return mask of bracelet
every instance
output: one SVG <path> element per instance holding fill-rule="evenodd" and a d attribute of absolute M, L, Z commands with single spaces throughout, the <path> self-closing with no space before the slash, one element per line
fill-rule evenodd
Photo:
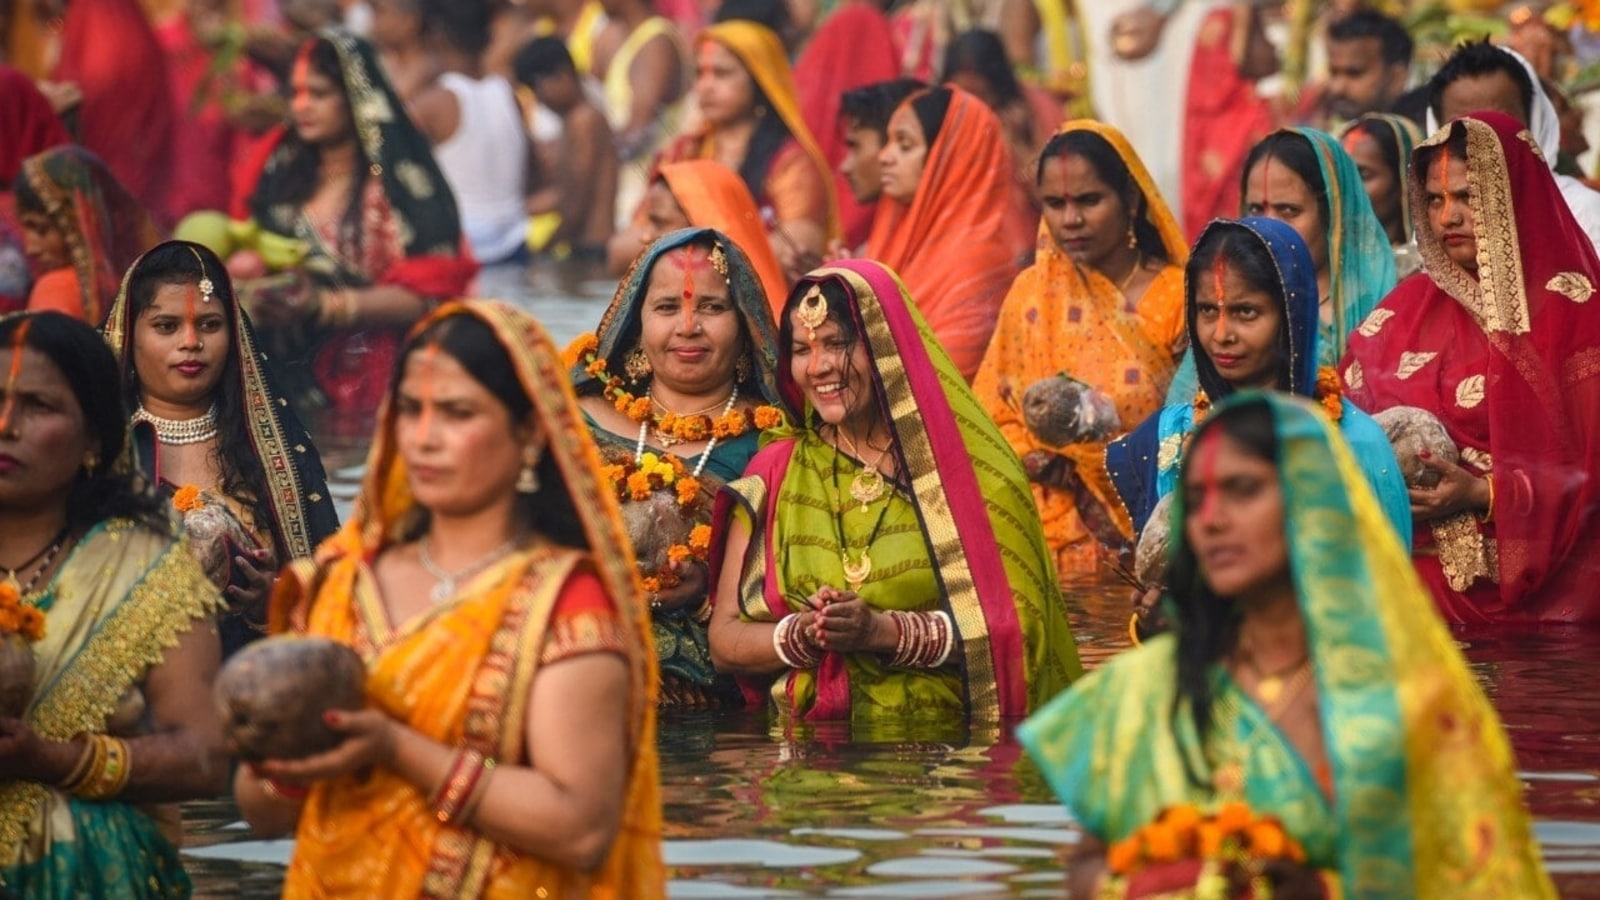
<path fill-rule="evenodd" d="M 90 800 L 104 800 L 120 794 L 125 788 L 131 775 L 131 763 L 127 742 L 107 735 L 96 734 L 89 737 L 92 747 L 92 757 L 82 776 L 69 790 L 74 796 Z"/>
<path fill-rule="evenodd" d="M 476 750 L 465 747 L 456 753 L 445 778 L 432 794 L 428 801 L 441 825 L 466 818 L 470 806 L 474 805 L 480 783 L 485 773 L 493 769 L 495 763 Z"/>
<path fill-rule="evenodd" d="M 319 324 L 332 329 L 346 328 L 354 324 L 357 314 L 355 299 L 348 290 L 331 290 L 318 293 L 318 308 L 317 317 Z"/>
<path fill-rule="evenodd" d="M 309 796 L 310 789 L 286 784 L 270 778 L 258 778 L 263 793 L 275 799 L 291 802 L 298 802 Z"/>
<path fill-rule="evenodd" d="M 930 612 L 913 612 L 893 610 L 887 613 L 899 630 L 895 652 L 889 660 L 890 667 L 932 669 L 944 665 L 954 650 L 954 627 L 949 615 L 941 610 Z"/>
<path fill-rule="evenodd" d="M 84 744 L 81 752 L 71 771 L 58 785 L 62 791 L 71 793 L 82 784 L 89 772 L 98 746 L 91 735 L 83 734 Z"/>
<path fill-rule="evenodd" d="M 778 657 L 787 667 L 795 669 L 808 669 L 817 667 L 822 662 L 822 654 L 800 627 L 800 618 L 798 613 L 790 613 L 779 622 L 773 633 L 773 646 Z"/>
<path fill-rule="evenodd" d="M 709 595 L 700 605 L 695 612 L 692 617 L 697 624 L 706 625 L 710 622 L 713 611 L 713 607 L 709 597 Z"/>
<path fill-rule="evenodd" d="M 1486 474 L 1483 478 L 1488 487 L 1489 498 L 1487 507 L 1483 514 L 1478 516 L 1479 523 L 1488 524 L 1494 521 L 1494 511 L 1495 501 L 1494 482 L 1491 474 Z"/>

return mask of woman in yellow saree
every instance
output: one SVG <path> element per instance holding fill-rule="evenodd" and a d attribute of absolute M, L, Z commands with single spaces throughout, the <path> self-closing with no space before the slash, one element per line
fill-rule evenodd
<path fill-rule="evenodd" d="M 347 739 L 333 750 L 300 761 L 272 760 L 241 769 L 234 788 L 247 818 L 262 832 L 297 831 L 285 897 L 660 897 L 664 893 L 654 711 L 656 680 L 632 554 L 612 495 L 600 482 L 598 458 L 556 350 L 535 320 L 504 304 L 475 302 L 445 306 L 417 326 L 400 356 L 355 517 L 316 554 L 281 576 L 272 627 L 325 636 L 352 645 L 367 663 L 369 709 L 329 720 Z"/>
<path fill-rule="evenodd" d="M 1076 678 L 1081 670 L 1055 574 L 1029 500 L 1021 466 L 939 345 L 895 274 L 879 262 L 849 261 L 811 272 L 793 290 L 780 326 L 778 384 L 804 429 L 763 449 L 719 499 L 713 538 L 711 650 L 717 669 L 737 674 L 753 702 L 766 692 L 781 717 L 808 721 L 847 720 L 854 728 L 917 725 L 949 728 L 1022 716 Z"/>
<path fill-rule="evenodd" d="M 1506 735 L 1446 628 L 1428 603 L 1424 588 L 1337 428 L 1308 401 L 1279 393 L 1245 392 L 1223 401 L 1195 434 L 1174 504 L 1171 608 L 1177 629 L 1110 661 L 1023 725 L 1017 734 L 1054 789 L 1090 834 L 1073 864 L 1074 876 L 1090 882 L 1107 866 L 1097 897 L 1136 897 L 1195 884 L 1193 863 L 1129 838 L 1164 812 L 1188 807 L 1201 816 L 1243 802 L 1256 814 L 1272 814 L 1305 852 L 1302 863 L 1272 862 L 1265 875 L 1278 895 L 1374 898 L 1451 897 L 1554 897 L 1538 854 Z"/>
<path fill-rule="evenodd" d="M 1025 424 L 1019 402 L 1033 383 L 1066 372 L 1113 400 L 1121 422 L 1130 427 L 1159 409 L 1185 342 L 1183 266 L 1189 254 L 1181 230 L 1135 152 L 1117 129 L 1087 119 L 1068 122 L 1041 152 L 1037 179 L 1043 212 L 1035 264 L 1017 277 L 1002 307 L 998 325 L 973 383 L 973 390 L 1029 471 L 1033 493 L 1060 576 L 1092 575 L 1098 567 L 1101 546 L 1125 544 L 1133 538 L 1132 525 L 1103 469 L 1104 442 L 1087 442 L 1058 448 L 1040 441 Z"/>

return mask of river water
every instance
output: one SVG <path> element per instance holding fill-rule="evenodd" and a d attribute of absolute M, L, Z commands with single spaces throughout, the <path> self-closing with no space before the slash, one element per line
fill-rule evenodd
<path fill-rule="evenodd" d="M 1061 856 L 1081 835 L 1008 734 L 899 735 L 880 743 L 849 742 L 844 734 L 821 729 L 805 734 L 776 734 L 761 712 L 663 716 L 659 742 L 671 897 L 677 898 L 830 897 L 931 898 L 956 897 L 1062 897 L 1065 888 Z M 1571 629 L 1459 634 L 1463 649 L 1507 725 L 1548 868 L 1565 898 L 1600 898 L 1600 632 Z M 200 897 L 276 897 L 291 846 L 287 841 L 255 841 L 227 800 L 187 804 L 185 855 Z M 488 270 L 479 284 L 483 295 L 510 298 L 542 319 L 560 343 L 594 326 L 610 295 L 611 283 L 576 281 L 558 271 Z M 1089 585 L 1067 591 L 1084 663 L 1092 667 L 1126 647 L 1127 589 Z M 346 427 L 320 439 L 336 495 L 346 511 L 359 479 L 364 440 Z"/>

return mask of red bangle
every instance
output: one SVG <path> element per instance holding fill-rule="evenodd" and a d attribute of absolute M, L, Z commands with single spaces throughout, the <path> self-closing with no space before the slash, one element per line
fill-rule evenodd
<path fill-rule="evenodd" d="M 271 778 L 259 778 L 264 793 L 273 798 L 290 801 L 299 801 L 309 797 L 310 788 L 289 785 Z"/>

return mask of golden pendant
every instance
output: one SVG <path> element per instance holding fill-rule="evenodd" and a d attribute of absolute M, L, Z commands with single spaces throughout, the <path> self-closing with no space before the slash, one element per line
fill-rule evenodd
<path fill-rule="evenodd" d="M 866 467 L 861 470 L 852 481 L 849 489 L 852 498 L 861 504 L 860 508 L 861 512 L 867 512 L 870 504 L 881 498 L 885 491 L 885 479 L 876 467 Z"/>
<path fill-rule="evenodd" d="M 866 582 L 872 571 L 873 563 L 867 552 L 863 549 L 858 562 L 851 562 L 848 550 L 843 550 L 840 555 L 842 566 L 848 588 L 852 591 L 857 591 Z"/>
<path fill-rule="evenodd" d="M 1278 676 L 1262 677 L 1258 682 L 1256 693 L 1264 704 L 1270 706 L 1276 704 L 1283 692 L 1284 682 L 1283 678 Z"/>

